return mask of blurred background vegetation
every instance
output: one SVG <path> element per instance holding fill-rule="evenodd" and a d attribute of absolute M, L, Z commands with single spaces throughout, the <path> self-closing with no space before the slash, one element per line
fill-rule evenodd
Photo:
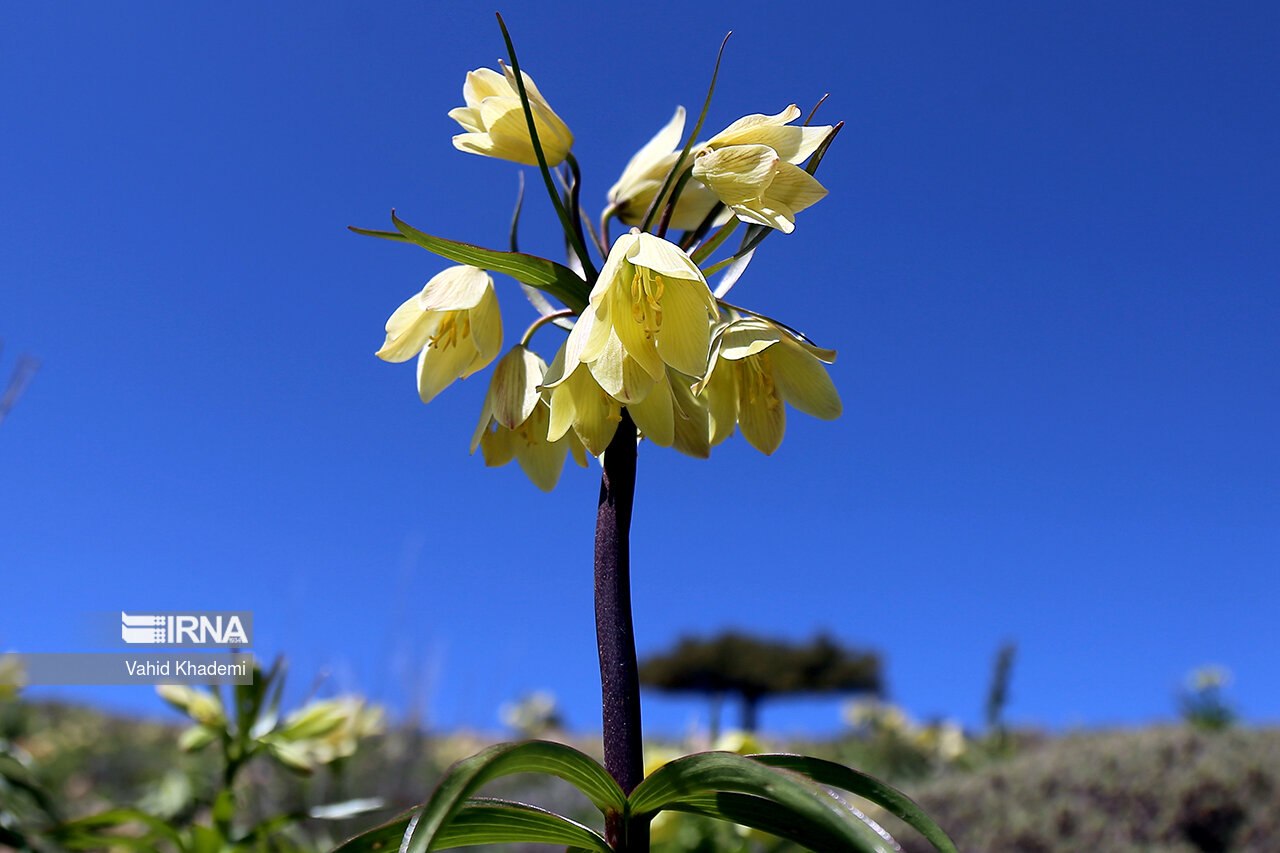
<path fill-rule="evenodd" d="M 312 699 L 293 709 L 280 708 L 283 667 L 261 674 L 254 687 L 229 689 L 160 688 L 176 713 L 162 721 L 126 719 L 89 708 L 24 700 L 19 690 L 0 688 L 0 850 L 322 851 L 425 800 L 445 767 L 494 741 L 533 737 L 562 741 L 598 757 L 598 732 L 566 732 L 554 696 L 540 692 L 517 698 L 500 710 L 507 732 L 432 731 L 419 726 L 388 724 L 382 712 L 351 695 Z M 1219 666 L 1194 671 L 1172 701 L 1179 721 L 1137 730 L 1044 733 L 1005 720 L 1016 651 L 1009 643 L 996 653 L 987 694 L 985 730 L 971 732 L 948 720 L 919 720 L 884 698 L 878 658 L 818 640 L 797 647 L 739 635 L 682 643 L 664 659 L 707 662 L 718 651 L 730 665 L 708 696 L 735 693 L 722 685 L 746 676 L 731 651 L 747 651 L 751 660 L 811 664 L 807 677 L 794 672 L 775 696 L 811 677 L 808 689 L 855 693 L 839 706 L 846 728 L 835 737 L 782 739 L 739 729 L 647 743 L 647 771 L 686 753 L 712 748 L 742 752 L 803 752 L 839 761 L 885 779 L 915 797 L 964 849 L 974 853 L 1075 851 L 1168 853 L 1280 850 L 1280 729 L 1240 727 L 1227 696 L 1230 676 Z M 665 813 L 654 822 L 654 849 L 668 853 L 779 853 L 790 848 L 760 834 L 686 815 Z M 590 821 L 591 808 L 571 787 L 547 779 L 516 776 L 489 787 L 487 792 L 540 805 Z M 851 801 L 891 831 L 908 853 L 930 849 L 890 816 Z M 859 679 L 822 680 L 817 674 L 857 671 Z"/>

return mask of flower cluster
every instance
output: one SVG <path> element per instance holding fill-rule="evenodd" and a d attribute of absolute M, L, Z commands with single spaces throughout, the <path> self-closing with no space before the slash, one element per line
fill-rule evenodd
<path fill-rule="evenodd" d="M 532 299 L 542 315 L 496 364 L 471 446 L 492 467 L 516 460 L 539 489 L 554 489 L 567 457 L 586 465 L 586 454 L 601 456 L 623 423 L 649 442 L 703 459 L 738 428 L 751 445 L 767 455 L 777 450 L 784 435 L 786 405 L 827 421 L 841 414 L 841 401 L 825 368 L 836 356 L 781 323 L 722 300 L 765 235 L 794 232 L 796 214 L 820 200 L 827 191 L 813 176 L 820 153 L 839 128 L 795 124 L 801 113 L 794 104 L 774 115 L 748 114 L 702 142 L 684 138 L 685 109 L 678 106 L 671 121 L 633 156 L 608 194 L 598 231 L 578 207 L 578 169 L 572 153 L 573 135 L 526 73 L 505 66 L 469 72 L 463 90 L 465 105 L 448 113 L 466 131 L 452 140 L 460 150 L 541 168 L 550 189 L 552 169 L 562 166 L 561 182 L 573 192 L 551 194 L 573 253 L 567 266 L 513 252 L 489 251 L 421 234 L 396 221 L 401 233 L 440 255 L 465 263 L 440 272 L 390 316 L 379 358 L 396 363 L 418 356 L 418 391 L 427 403 L 454 380 L 468 377 L 496 360 L 502 348 L 502 323 L 490 268 L 560 298 L 569 308 L 558 312 L 543 298 Z M 535 330 L 554 325 L 570 329 L 550 365 L 529 347 Z M 739 249 L 715 261 L 712 257 L 737 226 L 747 224 Z M 608 236 L 611 218 L 632 228 L 614 241 Z M 713 293 L 707 276 L 727 267 L 726 278 Z M 588 256 L 588 235 L 602 261 L 598 273 Z M 668 239 L 667 229 L 684 232 L 679 239 Z"/>

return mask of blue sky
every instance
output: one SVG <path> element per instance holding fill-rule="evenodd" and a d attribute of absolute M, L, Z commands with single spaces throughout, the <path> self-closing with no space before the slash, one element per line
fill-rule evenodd
<path fill-rule="evenodd" d="M 628 158 L 682 105 L 697 111 L 722 37 L 733 30 L 707 127 L 831 95 L 819 117 L 847 123 L 819 173 L 831 194 L 763 247 L 733 297 L 840 351 L 832 372 L 846 409 L 834 424 L 792 415 L 782 450 L 766 459 L 736 437 L 702 462 L 643 445 L 633 536 L 634 600 L 641 653 L 731 625 L 800 640 L 820 629 L 884 653 L 891 697 L 916 714 L 978 722 L 992 656 L 1006 637 L 1019 642 L 1010 718 L 1051 727 L 1136 724 L 1173 717 L 1173 692 L 1188 669 L 1215 662 L 1235 672 L 1231 695 L 1251 721 L 1280 720 L 1280 401 L 1280 160 L 1280 11 L 1272 4 L 787 3 L 656 3 L 569 13 L 563 4 L 525 3 L 504 13 L 526 69 L 574 132 L 589 208 L 596 211 Z M 599 471 L 570 468 L 552 495 L 466 454 L 489 374 L 455 385 L 428 407 L 417 401 L 412 368 L 374 359 L 387 315 L 448 263 L 416 248 L 351 235 L 345 226 L 388 227 L 390 209 L 429 233 L 502 247 L 519 168 L 452 149 L 464 73 L 505 55 L 491 8 L 437 3 L 116 4 L 12 2 L 0 7 L 0 188 L 0 374 L 24 351 L 44 364 L 0 430 L 0 566 L 11 600 L 0 626 L 0 648 L 67 651 L 86 610 L 253 609 L 259 655 L 288 654 L 299 686 L 326 671 L 328 689 L 358 689 L 438 725 L 497 726 L 497 705 L 533 688 L 554 691 L 576 729 L 599 727 L 589 558 Z M 832 729 L 836 704 L 765 706 L 766 729 Z M 525 209 L 522 249 L 561 257 L 551 209 L 533 192 Z M 38 691 L 162 714 L 147 687 Z M 682 732 L 703 704 L 648 697 L 649 726 Z M 511 280 L 499 280 L 508 345 L 534 315 Z"/>

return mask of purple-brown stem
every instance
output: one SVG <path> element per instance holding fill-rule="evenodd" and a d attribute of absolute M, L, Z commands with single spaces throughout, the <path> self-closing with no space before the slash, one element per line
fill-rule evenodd
<path fill-rule="evenodd" d="M 643 777 L 643 762 L 639 683 L 631 609 L 629 571 L 629 533 L 635 486 L 637 454 L 635 425 L 626 409 L 604 456 L 594 552 L 594 585 L 597 638 L 601 671 L 603 740 L 606 769 L 628 796 Z M 621 815 L 610 815 L 606 827 L 607 840 L 618 853 L 648 853 L 648 822 L 636 822 L 624 827 Z"/>

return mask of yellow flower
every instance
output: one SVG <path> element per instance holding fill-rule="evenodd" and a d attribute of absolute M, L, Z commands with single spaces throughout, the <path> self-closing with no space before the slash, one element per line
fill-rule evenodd
<path fill-rule="evenodd" d="M 797 165 L 809 157 L 831 130 L 830 126 L 808 127 L 787 124 L 800 116 L 800 110 L 793 104 L 775 116 L 756 114 L 738 120 L 699 147 L 693 165 L 693 177 L 705 185 L 743 221 L 780 229 L 786 233 L 793 231 L 795 214 L 820 200 L 828 192 L 819 182 Z"/>
<path fill-rule="evenodd" d="M 775 116 L 755 114 L 741 118 L 710 139 L 700 148 L 714 150 L 735 145 L 764 145 L 772 148 L 780 159 L 791 164 L 799 164 L 809 157 L 832 130 L 832 126 L 793 126 L 789 124 L 802 114 L 794 103 Z"/>
<path fill-rule="evenodd" d="M 834 362 L 835 351 L 820 349 L 763 318 L 747 317 L 732 322 L 717 332 L 708 377 L 697 389 L 706 399 L 710 420 L 710 444 L 718 444 L 731 434 L 736 422 L 745 439 L 754 447 L 768 456 L 780 446 L 785 430 L 785 402 L 801 411 L 824 420 L 833 420 L 841 414 L 842 408 L 838 394 L 822 363 Z"/>
<path fill-rule="evenodd" d="M 617 239 L 590 294 L 588 307 L 578 319 L 567 340 L 562 373 L 548 387 L 572 376 L 580 364 L 586 364 L 594 380 L 612 398 L 625 406 L 641 402 L 658 381 L 665 381 L 668 367 L 694 379 L 707 373 L 711 323 L 719 313 L 701 270 L 682 250 L 661 238 L 635 230 Z"/>
<path fill-rule="evenodd" d="M 594 379 L 587 364 L 579 364 L 569 376 L 563 376 L 565 349 L 563 345 L 543 379 L 548 396 L 550 411 L 548 426 L 548 440 L 555 441 L 560 439 L 571 429 L 592 456 L 601 457 L 612 439 L 621 420 L 621 404 L 606 393 Z"/>
<path fill-rule="evenodd" d="M 547 492 L 553 490 L 559 479 L 567 453 L 571 451 L 580 466 L 587 464 L 583 448 L 576 436 L 548 438 L 549 407 L 538 390 L 547 368 L 543 359 L 519 344 L 499 361 L 495 368 L 477 428 L 471 443 L 471 453 L 480 446 L 487 466 L 494 467 L 505 465 L 515 458 L 529 479 L 540 489 Z"/>
<path fill-rule="evenodd" d="M 563 347 L 547 374 L 550 415 L 548 433 L 550 440 L 557 440 L 571 430 L 593 456 L 601 456 L 611 440 L 621 419 L 622 404 L 604 391 L 593 377 L 588 366 L 580 364 L 569 377 L 561 377 L 564 356 Z M 690 456 L 705 458 L 710 454 L 706 410 L 689 390 L 690 381 L 669 370 L 667 378 L 654 383 L 643 399 L 626 406 L 642 436 L 662 447 L 673 447 Z"/>
<path fill-rule="evenodd" d="M 448 114 L 468 132 L 453 137 L 453 145 L 460 150 L 529 165 L 538 165 L 513 70 L 503 64 L 501 74 L 485 67 L 468 73 L 463 91 L 466 106 L 453 109 Z M 564 160 L 572 146 L 573 134 L 551 108 L 528 75 L 521 72 L 534 120 L 537 136 L 549 167 L 556 166 Z"/>
<path fill-rule="evenodd" d="M 670 122 L 631 158 L 618 181 L 608 192 L 608 201 L 617 208 L 616 214 L 619 220 L 628 225 L 639 225 L 670 170 L 680 155 L 678 148 L 683 132 L 686 110 L 679 106 Z M 694 230 L 718 203 L 716 196 L 705 187 L 695 183 L 687 183 L 678 199 L 669 224 L 672 229 L 683 230 Z"/>
<path fill-rule="evenodd" d="M 376 355 L 386 361 L 398 363 L 418 355 L 418 388 L 423 402 L 428 402 L 455 379 L 465 378 L 486 366 L 498 355 L 502 341 L 501 319 L 492 279 L 484 270 L 469 266 L 454 266 L 433 277 L 420 293 L 406 300 L 386 322 L 386 341 Z"/>
<path fill-rule="evenodd" d="M 828 192 L 818 181 L 802 169 L 781 159 L 773 149 L 765 145 L 735 145 L 699 153 L 694 162 L 693 176 L 704 184 L 743 221 L 779 229 L 790 234 L 794 229 L 795 215 L 824 197 Z"/>

